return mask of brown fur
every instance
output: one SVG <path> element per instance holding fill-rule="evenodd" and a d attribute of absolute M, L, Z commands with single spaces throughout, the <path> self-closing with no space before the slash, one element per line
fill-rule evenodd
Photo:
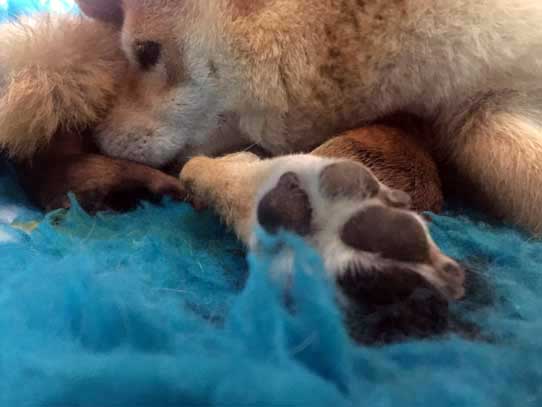
<path fill-rule="evenodd" d="M 339 157 L 350 158 L 361 162 L 372 170 L 379 180 L 390 187 L 407 192 L 412 197 L 412 209 L 419 211 L 428 211 L 439 212 L 442 208 L 443 200 L 441 182 L 436 165 L 429 153 L 414 136 L 396 128 L 380 126 L 373 126 L 348 132 L 341 136 L 332 139 L 313 151 L 313 154 L 329 157 Z"/>
<path fill-rule="evenodd" d="M 184 191 L 177 179 L 152 168 L 136 163 L 107 157 L 100 154 L 93 143 L 90 135 L 64 132 L 56 135 L 47 148 L 43 149 L 30 160 L 17 161 L 18 174 L 25 189 L 36 204 L 47 211 L 55 209 L 69 207 L 68 193 L 72 192 L 84 209 L 92 213 L 101 210 L 125 210 L 133 208 L 140 199 L 149 199 L 169 195 L 176 199 L 185 199 Z"/>

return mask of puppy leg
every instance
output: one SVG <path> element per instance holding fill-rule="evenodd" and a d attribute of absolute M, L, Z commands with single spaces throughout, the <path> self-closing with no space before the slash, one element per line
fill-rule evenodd
<path fill-rule="evenodd" d="M 269 175 L 272 164 L 270 160 L 262 160 L 254 154 L 249 152 L 241 152 L 218 158 L 212 158 L 201 156 L 193 158 L 184 166 L 180 174 L 181 185 L 186 192 L 188 200 L 197 208 L 210 207 L 214 209 L 225 223 L 233 228 L 240 239 L 248 243 L 252 226 L 251 217 L 257 193 L 260 187 Z"/>
<path fill-rule="evenodd" d="M 444 150 L 451 152 L 452 162 L 462 176 L 473 184 L 481 202 L 495 214 L 536 234 L 542 233 L 542 110 L 536 110 L 533 106 L 542 106 L 542 91 L 529 94 L 519 94 L 511 92 L 483 96 L 467 105 L 467 110 L 459 113 L 445 126 L 456 133 L 445 142 Z"/>
<path fill-rule="evenodd" d="M 72 191 L 85 211 L 92 213 L 104 210 L 124 211 L 135 207 L 138 201 L 143 199 L 152 200 L 165 195 L 169 195 L 177 199 L 184 199 L 184 193 L 177 179 L 152 168 L 135 163 L 113 159 L 99 155 L 82 153 L 74 155 L 49 157 L 50 159 L 18 164 L 18 174 L 23 186 L 32 199 L 43 209 L 47 211 L 60 208 L 67 208 L 70 204 L 67 194 Z"/>
<path fill-rule="evenodd" d="M 89 212 L 112 209 L 117 210 L 125 210 L 133 208 L 140 199 L 152 199 L 166 194 L 179 199 L 184 198 L 184 193 L 177 179 L 160 171 L 137 163 L 111 158 L 98 154 L 92 138 L 92 134 L 60 131 L 56 133 L 47 148 L 34 155 L 31 160 L 20 160 L 16 163 L 18 175 L 22 185 L 30 197 L 43 209 L 47 211 L 60 208 L 67 208 L 70 204 L 67 194 L 70 192 L 74 193 L 82 207 Z"/>
<path fill-rule="evenodd" d="M 348 299 L 383 303 L 397 303 L 420 289 L 429 290 L 441 299 L 456 299 L 463 295 L 464 273 L 456 262 L 444 255 L 431 239 L 422 218 L 408 208 L 411 200 L 406 193 L 390 188 L 379 181 L 369 169 L 360 163 L 349 159 L 321 157 L 316 154 L 291 155 L 263 161 L 251 153 L 241 153 L 217 159 L 197 157 L 187 163 L 180 175 L 183 186 L 196 203 L 203 202 L 214 208 L 225 221 L 232 226 L 242 240 L 255 250 L 258 246 L 257 235 L 251 232 L 259 227 L 272 234 L 287 230 L 302 236 L 321 253 L 328 272 Z"/>

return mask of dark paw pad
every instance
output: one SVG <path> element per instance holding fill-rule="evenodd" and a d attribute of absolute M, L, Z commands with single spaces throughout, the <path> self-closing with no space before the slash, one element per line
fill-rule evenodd
<path fill-rule="evenodd" d="M 357 162 L 349 161 L 344 161 L 332 164 L 323 169 L 320 175 L 320 187 L 323 194 L 330 198 L 335 198 L 342 197 L 362 200 L 376 196 L 379 191 L 380 187 L 379 183 L 373 174 L 366 168 Z"/>
<path fill-rule="evenodd" d="M 341 240 L 350 247 L 366 252 L 377 253 L 388 259 L 407 262 L 429 262 L 430 248 L 426 233 L 419 220 L 410 213 L 381 206 L 372 206 L 357 213 L 344 225 L 340 235 Z"/>
<path fill-rule="evenodd" d="M 292 172 L 288 172 L 281 176 L 276 186 L 266 194 L 260 201 L 258 205 L 257 214 L 258 221 L 263 228 L 270 233 L 274 233 L 281 228 L 294 232 L 302 236 L 309 234 L 311 228 L 312 210 L 307 193 L 302 188 L 298 176 Z"/>

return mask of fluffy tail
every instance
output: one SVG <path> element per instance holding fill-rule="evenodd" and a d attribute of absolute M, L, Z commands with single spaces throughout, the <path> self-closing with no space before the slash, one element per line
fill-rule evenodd
<path fill-rule="evenodd" d="M 534 89 L 529 92 L 501 91 L 482 95 L 464 106 L 464 111 L 457 115 L 455 122 L 448 122 L 449 128 L 455 132 L 455 136 L 451 138 L 453 159 L 458 169 L 476 188 L 470 193 L 481 193 L 481 199 L 495 214 L 540 236 L 542 235 L 542 89 Z"/>
<path fill-rule="evenodd" d="M 113 26 L 74 16 L 39 15 L 0 25 L 0 149 L 19 159 L 29 158 L 40 149 L 46 147 L 53 136 L 60 130 L 76 130 L 92 126 L 107 112 L 112 102 L 117 81 L 127 67 L 119 45 L 119 35 Z"/>

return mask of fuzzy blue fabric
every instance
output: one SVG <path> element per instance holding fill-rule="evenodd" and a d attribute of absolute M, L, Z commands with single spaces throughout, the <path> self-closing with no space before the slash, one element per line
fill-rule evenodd
<path fill-rule="evenodd" d="M 37 12 L 45 12 L 43 11 L 58 13 L 64 13 L 68 12 L 73 13 L 78 13 L 78 8 L 73 0 L 0 0 L 0 21 L 10 18 L 15 18 L 23 14 L 27 14 Z"/>
<path fill-rule="evenodd" d="M 504 226 L 492 227 L 475 215 L 464 216 L 452 211 L 433 218 L 431 230 L 438 244 L 451 256 L 468 262 L 488 285 L 482 292 L 457 305 L 453 312 L 477 323 L 493 341 L 469 341 L 453 335 L 429 341 L 411 341 L 380 347 L 357 346 L 349 339 L 318 256 L 294 237 L 285 236 L 283 244 L 295 252 L 294 270 L 278 270 L 272 252 L 275 242 L 268 240 L 269 250 L 246 257 L 241 246 L 211 213 L 199 214 L 184 204 L 146 205 L 129 214 L 88 216 L 76 204 L 72 210 L 43 215 L 28 203 L 8 165 L 0 164 L 0 406 L 163 406 L 182 405 L 425 406 L 542 406 L 542 243 Z M 293 275 L 289 294 L 296 312 L 284 306 L 282 285 L 269 275 L 282 272 Z M 23 3 L 0 0 L 0 10 L 5 7 Z M 33 2 L 41 6 L 62 3 L 52 1 Z"/>

